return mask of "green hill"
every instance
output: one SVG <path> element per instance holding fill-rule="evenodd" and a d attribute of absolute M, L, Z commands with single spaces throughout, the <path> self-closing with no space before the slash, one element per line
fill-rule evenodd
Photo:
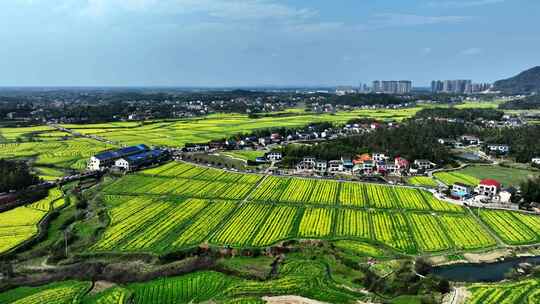
<path fill-rule="evenodd" d="M 540 66 L 537 66 L 508 79 L 500 80 L 494 83 L 494 90 L 512 94 L 540 92 Z"/>

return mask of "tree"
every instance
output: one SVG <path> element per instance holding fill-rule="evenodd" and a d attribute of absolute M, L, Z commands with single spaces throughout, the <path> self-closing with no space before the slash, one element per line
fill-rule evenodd
<path fill-rule="evenodd" d="M 521 190 L 521 196 L 525 203 L 526 204 L 528 205 L 532 203 L 540 203 L 540 176 L 535 176 L 537 177 L 532 177 L 522 182 L 520 186 Z"/>

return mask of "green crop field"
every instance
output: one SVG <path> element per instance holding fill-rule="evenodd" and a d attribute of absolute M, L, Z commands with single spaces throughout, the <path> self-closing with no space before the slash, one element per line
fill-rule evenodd
<path fill-rule="evenodd" d="M 186 143 L 199 143 L 260 129 L 278 127 L 301 127 L 314 122 L 327 122 L 344 123 L 352 118 L 369 117 L 383 120 L 387 119 L 400 120 L 411 117 L 422 108 L 413 108 L 394 110 L 385 109 L 377 110 L 358 110 L 333 114 L 321 114 L 299 113 L 297 115 L 264 117 L 255 119 L 241 114 L 214 114 L 202 118 L 167 121 L 157 121 L 140 124 L 132 122 L 120 122 L 104 124 L 70 125 L 62 125 L 65 127 L 82 134 L 94 134 L 108 139 L 117 142 L 129 145 L 143 142 L 149 145 L 182 146 Z"/>
<path fill-rule="evenodd" d="M 432 187 L 436 187 L 439 185 L 438 184 L 433 178 L 424 176 L 414 176 L 416 177 L 411 177 L 407 179 L 407 183 L 414 186 L 421 186 Z"/>
<path fill-rule="evenodd" d="M 94 252 L 150 252 L 160 254 L 205 243 L 239 248 L 264 247 L 289 239 L 348 239 L 383 244 L 403 253 L 438 252 L 452 250 L 468 250 L 494 247 L 496 242 L 474 217 L 464 211 L 462 207 L 438 200 L 429 192 L 413 188 L 359 183 L 243 174 L 175 162 L 123 177 L 106 184 L 102 190 L 110 219 L 110 224 L 90 250 Z M 529 231 L 540 225 L 540 217 L 508 213 L 511 218 L 524 223 L 525 239 L 501 238 L 510 244 L 536 242 L 536 235 Z M 492 211 L 482 211 L 480 215 L 494 231 L 502 234 L 510 232 L 496 230 L 497 221 L 486 220 L 484 214 Z"/>
<path fill-rule="evenodd" d="M 461 169 L 460 171 L 442 172 L 435 173 L 434 176 L 436 178 L 445 184 L 449 186 L 453 185 L 455 183 L 461 183 L 472 186 L 477 186 L 480 181 L 480 179 L 470 175 L 461 172 Z"/>
<path fill-rule="evenodd" d="M 38 224 L 50 211 L 63 205 L 62 192 L 57 189 L 51 189 L 48 196 L 43 199 L 26 206 L 18 207 L 5 212 L 0 213 L 0 254 L 10 250 L 33 237 L 38 233 Z"/>
<path fill-rule="evenodd" d="M 42 304 L 40 303 L 55 304 L 80 303 L 84 295 L 91 287 L 91 282 L 64 281 L 66 282 L 54 283 L 38 287 L 21 287 L 13 289 L 4 293 L 0 293 L 0 303 L 27 304 Z"/>
<path fill-rule="evenodd" d="M 498 284 L 475 284 L 468 288 L 471 293 L 471 295 L 467 302 L 471 304 L 512 304 L 516 303 L 531 304 L 540 303 L 540 279 L 529 279 L 524 281 Z"/>
<path fill-rule="evenodd" d="M 540 172 L 499 166 L 494 166 L 476 165 L 474 166 L 469 166 L 463 169 L 456 172 L 470 176 L 474 177 L 477 179 L 482 179 L 489 178 L 494 179 L 500 182 L 505 186 L 519 186 L 519 183 L 524 180 L 529 176 L 534 175 L 540 175 Z"/>
<path fill-rule="evenodd" d="M 516 245 L 536 243 L 540 237 L 538 228 L 539 226 L 539 218 L 535 215 L 520 214 L 508 211 L 480 210 L 480 217 L 499 237 L 507 243 Z"/>
<path fill-rule="evenodd" d="M 317 261 L 298 259 L 290 259 L 281 264 L 279 276 L 265 281 L 249 280 L 212 271 L 195 272 L 180 276 L 160 278 L 146 282 L 115 286 L 94 294 L 88 292 L 92 282 L 66 281 L 35 287 L 20 287 L 0 294 L 0 303 L 34 304 L 41 303 L 64 304 L 118 304 L 131 303 L 140 304 L 221 303 L 256 304 L 265 303 L 261 298 L 267 295 L 287 295 L 294 294 L 329 303 L 353 303 L 365 296 L 360 292 L 355 291 L 335 282 L 328 273 L 324 263 Z"/>

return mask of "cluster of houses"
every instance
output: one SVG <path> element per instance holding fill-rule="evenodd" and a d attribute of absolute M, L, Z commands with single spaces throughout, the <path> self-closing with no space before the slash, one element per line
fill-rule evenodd
<path fill-rule="evenodd" d="M 439 143 L 451 148 L 458 149 L 469 147 L 473 147 L 482 145 L 483 143 L 477 136 L 471 135 L 464 135 L 456 139 L 448 139 L 442 138 L 438 139 Z M 485 144 L 485 150 L 488 154 L 497 155 L 507 155 L 510 151 L 510 146 L 503 144 Z"/>
<path fill-rule="evenodd" d="M 313 157 L 304 157 L 302 161 L 297 164 L 295 170 L 296 174 L 313 174 L 321 176 L 335 174 L 364 175 L 362 176 L 387 175 L 399 176 L 413 174 L 420 174 L 437 166 L 429 160 L 416 160 L 411 164 L 408 160 L 401 157 L 391 158 L 382 153 L 376 153 L 370 154 L 366 153 L 358 155 L 354 158 L 345 158 L 343 157 L 339 160 L 333 160 L 327 161 L 323 160 L 319 160 Z"/>
<path fill-rule="evenodd" d="M 218 150 L 222 150 L 265 149 L 272 145 L 302 141 L 318 141 L 333 140 L 349 136 L 371 132 L 383 127 L 390 128 L 399 126 L 393 122 L 384 123 L 372 122 L 370 123 L 355 123 L 347 124 L 340 128 L 327 128 L 321 131 L 315 127 L 311 126 L 304 129 L 292 132 L 289 134 L 272 133 L 268 136 L 264 136 L 258 137 L 253 135 L 244 137 L 239 139 L 228 139 L 201 144 L 195 144 L 189 143 L 181 150 L 184 152 L 210 152 Z"/>
<path fill-rule="evenodd" d="M 90 171 L 98 171 L 110 168 L 116 168 L 127 171 L 132 171 L 144 167 L 160 163 L 169 159 L 170 155 L 168 151 L 160 149 L 151 149 L 147 146 L 141 143 L 140 145 L 132 146 L 110 151 L 102 152 L 91 157 L 87 165 L 87 169 Z"/>
<path fill-rule="evenodd" d="M 450 192 L 452 198 L 460 200 L 464 200 L 470 198 L 474 195 L 480 196 L 485 198 L 491 201 L 496 201 L 502 203 L 509 203 L 512 195 L 515 190 L 511 188 L 507 189 L 503 189 L 501 183 L 494 179 L 482 179 L 476 187 L 462 183 L 457 182 L 452 185 Z"/>

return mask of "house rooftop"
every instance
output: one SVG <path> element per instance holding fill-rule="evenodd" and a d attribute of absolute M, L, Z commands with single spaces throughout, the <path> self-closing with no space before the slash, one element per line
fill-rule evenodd
<path fill-rule="evenodd" d="M 500 182 L 496 181 L 498 180 L 490 179 L 482 179 L 479 184 L 481 185 L 492 186 L 496 186 L 498 188 L 502 187 L 501 186 Z"/>

